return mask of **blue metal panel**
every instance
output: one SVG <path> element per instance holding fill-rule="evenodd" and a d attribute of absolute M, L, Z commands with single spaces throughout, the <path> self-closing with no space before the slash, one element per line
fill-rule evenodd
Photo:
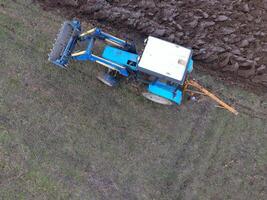
<path fill-rule="evenodd" d="M 187 69 L 188 73 L 191 73 L 193 70 L 193 60 L 191 59 L 190 58 Z"/>
<path fill-rule="evenodd" d="M 183 93 L 181 90 L 177 90 L 176 92 L 176 87 L 168 85 L 165 83 L 159 82 L 161 81 L 157 81 L 152 83 L 148 85 L 148 91 L 154 94 L 170 100 L 180 105 L 182 103 Z"/>
<path fill-rule="evenodd" d="M 109 46 L 106 46 L 103 52 L 102 57 L 113 62 L 118 64 L 129 68 L 132 70 L 136 70 L 136 68 L 138 56 L 137 54 L 130 53 L 126 51 L 124 51 L 120 49 Z"/>

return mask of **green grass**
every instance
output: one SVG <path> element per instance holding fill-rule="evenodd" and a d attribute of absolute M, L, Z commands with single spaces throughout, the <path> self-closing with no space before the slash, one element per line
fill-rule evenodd
<path fill-rule="evenodd" d="M 233 99 L 240 114 L 236 117 L 226 111 L 216 108 L 207 99 L 199 103 L 187 102 L 179 107 L 165 107 L 148 102 L 132 89 L 131 84 L 123 84 L 113 89 L 107 88 L 97 81 L 95 77 L 102 68 L 98 65 L 87 63 L 72 63 L 70 70 L 59 70 L 47 62 L 47 55 L 61 23 L 64 19 L 56 13 L 45 12 L 29 0 L 16 1 L 0 0 L 5 5 L 0 10 L 0 40 L 1 46 L 0 77 L 0 199 L 203 199 L 266 199 L 266 170 L 267 158 L 266 135 L 267 131 L 266 118 L 266 101 L 263 97 L 224 83 L 207 74 L 196 71 L 194 75 L 202 84 L 217 92 L 226 100 Z"/>

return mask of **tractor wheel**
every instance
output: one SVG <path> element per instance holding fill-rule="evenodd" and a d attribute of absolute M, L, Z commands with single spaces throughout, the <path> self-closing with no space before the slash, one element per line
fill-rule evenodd
<path fill-rule="evenodd" d="M 106 85 L 110 87 L 112 87 L 116 86 L 118 82 L 117 83 L 116 77 L 113 76 L 107 73 L 100 73 L 97 77 L 97 79 Z"/>
<path fill-rule="evenodd" d="M 174 105 L 172 104 L 174 103 L 169 100 L 164 98 L 157 95 L 155 95 L 151 93 L 146 92 L 141 94 L 147 99 L 153 102 L 164 105 L 169 105 L 167 106 Z"/>

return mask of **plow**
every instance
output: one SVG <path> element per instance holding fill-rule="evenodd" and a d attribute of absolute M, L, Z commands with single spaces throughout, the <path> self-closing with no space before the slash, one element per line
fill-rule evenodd
<path fill-rule="evenodd" d="M 83 32 L 80 21 L 76 20 L 64 22 L 58 34 L 53 47 L 49 55 L 49 61 L 59 68 L 66 69 L 71 61 L 87 61 L 97 63 L 105 67 L 105 70 L 97 76 L 97 79 L 109 87 L 114 87 L 119 83 L 122 78 L 127 78 L 131 77 L 145 84 L 146 91 L 142 93 L 145 98 L 156 103 L 167 105 L 182 105 L 186 94 L 192 97 L 198 93 L 209 97 L 217 103 L 221 107 L 237 115 L 238 111 L 234 108 L 223 101 L 215 95 L 206 89 L 194 80 L 190 78 L 194 63 L 192 57 L 193 53 L 192 49 L 168 42 L 158 38 L 150 36 L 145 40 L 142 52 L 138 52 L 134 43 L 129 41 L 123 40 L 105 32 L 98 28 L 96 28 Z M 101 55 L 94 54 L 94 46 L 97 39 L 105 43 L 104 49 Z M 85 49 L 78 49 L 79 44 L 84 44 Z M 189 87 L 193 88 L 198 91 L 189 91 Z"/>

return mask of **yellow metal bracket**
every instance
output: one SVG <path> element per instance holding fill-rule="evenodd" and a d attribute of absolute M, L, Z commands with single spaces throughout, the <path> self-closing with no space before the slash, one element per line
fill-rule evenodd
<path fill-rule="evenodd" d="M 96 31 L 96 28 L 94 28 L 92 29 L 87 31 L 81 34 L 80 37 L 83 37 L 88 35 L 91 34 Z"/>
<path fill-rule="evenodd" d="M 85 54 L 87 52 L 85 51 L 79 51 L 81 52 L 76 52 L 71 55 L 74 57 L 79 56 Z"/>

